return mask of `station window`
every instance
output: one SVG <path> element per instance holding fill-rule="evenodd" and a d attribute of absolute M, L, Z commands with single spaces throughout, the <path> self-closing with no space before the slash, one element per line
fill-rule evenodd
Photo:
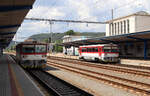
<path fill-rule="evenodd" d="M 116 35 L 116 22 L 115 24 L 115 29 L 114 27 L 115 31 L 114 29 L 114 35 Z"/>
<path fill-rule="evenodd" d="M 126 21 L 124 21 L 124 34 L 126 34 Z"/>
<path fill-rule="evenodd" d="M 119 33 L 120 29 L 120 25 L 118 21 L 118 34 L 117 32 L 118 36 L 120 32 Z"/>
<path fill-rule="evenodd" d="M 130 31 L 129 20 L 128 18 L 127 23 L 127 30 L 129 34 Z"/>
<path fill-rule="evenodd" d="M 109 24 L 109 35 L 111 35 L 112 29 L 111 31 L 112 27 L 112 24 L 113 23 Z"/>
<path fill-rule="evenodd" d="M 123 31 L 122 21 L 120 22 L 121 24 L 121 35 Z"/>
<path fill-rule="evenodd" d="M 112 31 L 111 35 L 114 35 L 114 24 L 112 22 Z"/>

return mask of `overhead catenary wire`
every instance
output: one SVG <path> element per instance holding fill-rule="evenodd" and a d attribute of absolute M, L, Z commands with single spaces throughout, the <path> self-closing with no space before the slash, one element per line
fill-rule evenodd
<path fill-rule="evenodd" d="M 91 21 L 87 21 L 73 20 L 69 20 L 55 19 L 51 19 L 37 18 L 25 18 L 25 20 L 32 20 L 39 21 L 43 21 L 56 22 L 62 22 L 75 23 L 87 23 L 100 24 L 106 24 L 108 22 L 101 22 Z"/>

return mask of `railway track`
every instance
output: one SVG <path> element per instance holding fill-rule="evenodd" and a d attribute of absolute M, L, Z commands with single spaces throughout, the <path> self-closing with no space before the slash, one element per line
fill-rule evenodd
<path fill-rule="evenodd" d="M 53 96 L 94 96 L 90 94 L 70 84 L 50 74 L 44 71 L 40 70 L 28 70 L 29 73 L 38 80 L 38 82 L 42 83 L 44 87 L 48 90 L 50 91 L 48 92 L 53 92 L 51 93 L 55 95 Z"/>
<path fill-rule="evenodd" d="M 132 68 L 139 69 L 150 70 L 150 67 L 140 66 L 133 65 L 119 64 L 108 64 L 114 66 L 118 66 L 128 68 Z M 78 59 L 68 58 L 61 57 L 49 56 L 49 58 L 58 58 L 68 60 L 68 59 L 72 61 L 84 62 L 85 63 L 91 63 L 89 62 L 83 61 Z M 95 64 L 99 64 L 101 63 L 95 62 Z M 94 63 L 93 61 L 92 63 Z"/>
<path fill-rule="evenodd" d="M 59 61 L 57 60 L 69 63 L 82 65 L 91 67 L 96 68 L 104 69 L 108 70 L 112 70 L 113 71 L 125 73 L 137 75 L 143 76 L 149 78 L 150 78 L 150 72 L 146 71 L 138 70 L 139 69 L 135 69 L 131 68 L 133 69 L 129 68 L 125 67 L 126 68 L 117 66 L 113 65 L 115 66 L 112 65 L 112 66 L 101 64 L 94 64 L 89 62 L 85 62 L 74 60 L 72 61 L 67 59 L 54 57 L 49 57 L 54 60 L 55 60 Z"/>
<path fill-rule="evenodd" d="M 126 90 L 129 91 L 139 94 L 142 94 L 142 96 L 150 96 L 150 84 L 141 82 L 128 79 L 115 76 L 110 75 L 97 72 L 85 69 L 78 67 L 71 66 L 72 64 L 69 65 L 60 63 L 53 61 L 54 59 L 54 57 L 53 60 L 49 61 L 48 62 L 49 65 L 52 66 L 66 70 L 79 74 L 89 77 L 93 79 L 95 79 L 110 85 L 116 86 L 118 87 Z M 71 63 L 80 65 L 80 63 L 78 62 L 68 62 L 66 63 Z M 59 59 L 55 59 L 56 60 L 60 62 L 63 61 L 64 63 L 67 62 Z M 141 75 L 144 76 L 142 75 L 146 73 L 141 73 L 137 75 Z M 131 73 L 130 72 L 126 70 L 126 73 L 129 73 L 131 74 L 132 72 Z M 93 66 L 91 67 L 96 67 L 97 69 L 97 66 Z M 150 76 L 148 75 L 143 75 L 146 76 Z M 139 72 L 141 72 L 140 70 Z"/>
<path fill-rule="evenodd" d="M 58 64 L 60 63 L 49 62 L 49 65 L 59 68 L 63 69 L 79 74 L 89 77 L 93 79 L 95 79 L 103 82 L 110 85 L 116 86 L 120 88 L 127 90 L 125 91 L 130 91 L 134 93 L 141 94 L 143 96 L 149 96 L 150 94 L 150 85 L 148 84 L 143 83 L 139 82 L 126 79 L 117 77 L 104 74 L 100 73 L 87 70 L 79 68 L 76 68 L 71 66 L 61 65 L 63 64 L 59 65 Z M 96 74 L 100 76 L 96 76 L 92 74 Z M 78 70 L 75 70 L 76 69 Z"/>

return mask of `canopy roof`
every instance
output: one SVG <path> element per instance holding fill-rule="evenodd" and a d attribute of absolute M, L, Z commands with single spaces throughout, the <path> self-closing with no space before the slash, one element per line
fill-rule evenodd
<path fill-rule="evenodd" d="M 63 46 L 75 46 L 77 47 L 83 45 L 88 45 L 99 44 L 103 44 L 112 43 L 117 44 L 125 42 L 135 42 L 144 41 L 142 42 L 146 41 L 150 41 L 150 31 L 142 31 L 144 32 L 139 32 L 126 34 L 113 36 L 101 37 L 94 38 L 85 40 L 82 40 L 71 42 L 62 43 Z"/>
<path fill-rule="evenodd" d="M 24 19 L 24 18 L 27 14 L 30 9 L 31 9 L 33 4 L 35 0 L 1 0 L 0 3 L 0 47 L 3 47 L 4 48 L 8 46 L 10 42 L 13 38 Z"/>

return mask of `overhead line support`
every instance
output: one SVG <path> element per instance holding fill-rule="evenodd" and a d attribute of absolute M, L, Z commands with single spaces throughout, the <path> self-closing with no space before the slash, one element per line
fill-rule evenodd
<path fill-rule="evenodd" d="M 62 22 L 75 23 L 87 23 L 100 24 L 107 24 L 107 22 L 103 22 L 89 21 L 84 21 L 76 20 L 78 21 L 74 20 L 61 20 L 53 19 L 49 19 L 35 18 L 25 18 L 25 20 L 30 20 L 43 21 L 56 22 Z"/>

